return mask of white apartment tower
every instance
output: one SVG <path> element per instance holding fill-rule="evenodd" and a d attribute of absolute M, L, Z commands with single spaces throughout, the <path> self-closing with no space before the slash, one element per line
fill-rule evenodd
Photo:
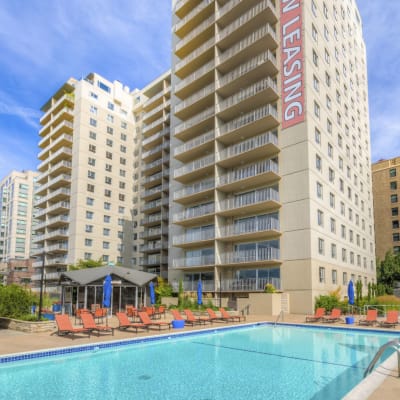
<path fill-rule="evenodd" d="M 204 290 L 232 297 L 245 297 L 249 292 L 263 291 L 266 283 L 270 283 L 290 294 L 291 312 L 307 312 L 312 310 L 315 296 L 341 287 L 344 296 L 349 280 L 361 280 L 364 287 L 375 279 L 375 261 L 370 165 L 370 148 L 366 58 L 360 17 L 354 0 L 244 0 L 174 0 L 173 5 L 171 124 L 171 189 L 170 212 L 171 218 L 169 267 L 171 277 L 183 276 L 185 289 L 192 290 L 198 279 L 202 279 Z"/>
<path fill-rule="evenodd" d="M 34 267 L 41 267 L 44 258 L 48 291 L 55 290 L 60 272 L 65 271 L 69 264 L 74 264 L 80 260 L 101 260 L 106 263 L 135 267 L 139 262 L 139 245 L 140 200 L 138 188 L 140 184 L 138 143 L 140 137 L 135 130 L 135 118 L 140 122 L 140 116 L 135 116 L 133 110 L 137 91 L 131 92 L 118 81 L 110 82 L 94 73 L 81 80 L 70 79 L 41 107 L 44 114 L 41 119 L 39 164 L 38 169 L 41 173 L 37 180 L 40 186 L 36 193 L 41 198 L 35 203 L 39 209 L 36 242 L 39 246 L 35 254 L 42 258 L 35 263 Z"/>
<path fill-rule="evenodd" d="M 34 194 L 38 173 L 33 171 L 13 171 L 0 181 L 0 263 L 6 263 L 11 260 L 25 260 L 29 259 L 32 251 L 32 228 L 35 223 L 34 214 Z"/>

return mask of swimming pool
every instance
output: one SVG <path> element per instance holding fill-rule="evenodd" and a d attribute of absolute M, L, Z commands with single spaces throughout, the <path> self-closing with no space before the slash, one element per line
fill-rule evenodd
<path fill-rule="evenodd" d="M 26 399 L 35 400 L 56 398 L 71 399 L 147 399 L 224 400 L 249 399 L 339 399 L 361 381 L 364 371 L 380 346 L 399 335 L 343 329 L 279 325 L 258 324 L 235 328 L 217 329 L 182 335 L 166 335 L 156 338 L 132 340 L 99 345 L 75 347 L 71 353 L 14 361 L 0 358 L 0 399 Z"/>

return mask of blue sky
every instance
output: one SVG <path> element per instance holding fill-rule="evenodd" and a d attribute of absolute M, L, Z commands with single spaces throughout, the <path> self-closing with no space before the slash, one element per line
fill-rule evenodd
<path fill-rule="evenodd" d="M 0 0 L 0 179 L 12 170 L 35 169 L 39 162 L 36 157 L 38 152 L 40 107 L 47 101 L 51 94 L 71 76 L 78 78 L 86 76 L 90 72 L 97 72 L 110 80 L 119 80 L 131 88 L 141 88 L 170 67 L 171 0 Z M 372 161 L 400 156 L 400 86 L 398 75 L 400 68 L 400 21 L 399 0 L 357 0 L 363 22 L 368 55 L 368 71 L 372 148 Z"/>

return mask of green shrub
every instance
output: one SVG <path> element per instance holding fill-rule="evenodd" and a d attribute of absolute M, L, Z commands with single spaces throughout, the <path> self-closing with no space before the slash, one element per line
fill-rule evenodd
<path fill-rule="evenodd" d="M 340 306 L 340 302 L 336 295 L 321 295 L 316 298 L 315 305 L 315 309 L 321 307 L 325 308 L 327 312 L 330 312 L 333 308 L 337 308 Z"/>
<path fill-rule="evenodd" d="M 264 292 L 267 293 L 275 293 L 276 291 L 275 287 L 273 286 L 275 285 L 270 284 L 266 284 L 265 287 Z"/>
<path fill-rule="evenodd" d="M 35 303 L 35 298 L 30 292 L 23 288 L 17 285 L 11 285 L 7 286 L 0 286 L 0 316 L 4 317 L 13 318 L 19 318 L 22 316 L 30 313 L 31 305 Z"/>

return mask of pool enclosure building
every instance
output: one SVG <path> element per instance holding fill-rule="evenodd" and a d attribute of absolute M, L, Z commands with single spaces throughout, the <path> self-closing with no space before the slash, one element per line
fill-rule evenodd
<path fill-rule="evenodd" d="M 124 309 L 127 304 L 131 304 L 137 307 L 142 305 L 146 305 L 148 294 L 148 287 L 149 283 L 157 278 L 157 275 L 128 268 L 112 266 L 101 267 L 72 271 L 62 273 L 60 277 L 61 293 L 61 305 L 63 310 L 67 313 L 72 314 L 76 308 L 90 308 L 96 304 L 102 305 L 103 297 L 103 286 L 106 276 L 110 275 L 112 279 L 111 313 Z"/>

